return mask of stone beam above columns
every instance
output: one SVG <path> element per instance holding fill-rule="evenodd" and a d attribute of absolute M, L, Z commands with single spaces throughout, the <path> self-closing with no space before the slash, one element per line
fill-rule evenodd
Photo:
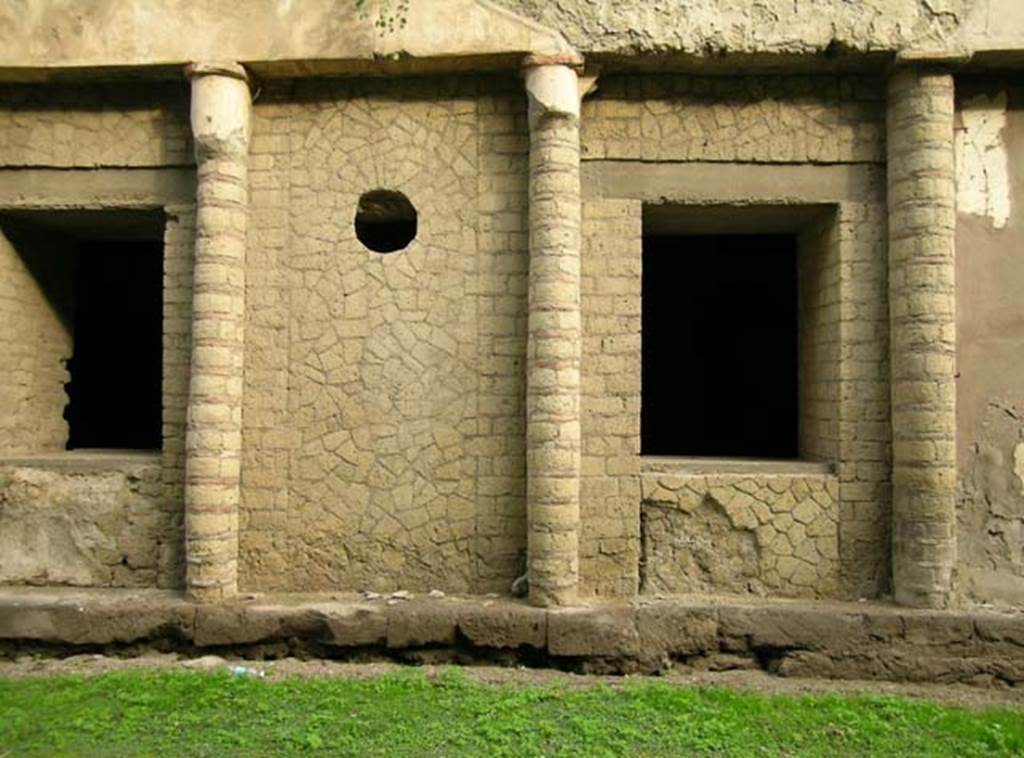
<path fill-rule="evenodd" d="M 198 602 L 216 602 L 237 594 L 238 524 L 239 519 L 244 339 L 244 274 L 248 196 L 247 179 L 248 151 L 251 129 L 251 99 L 245 70 L 237 64 L 197 63 L 185 69 L 191 83 L 191 121 L 197 165 L 196 220 L 191 361 L 186 440 L 185 503 L 186 558 L 186 583 L 189 596 Z"/>
<path fill-rule="evenodd" d="M 955 549 L 956 426 L 954 244 L 955 225 L 954 118 L 954 82 L 949 72 L 926 65 L 902 65 L 893 72 L 888 85 L 887 139 L 891 380 L 893 440 L 893 580 L 895 601 L 912 606 L 939 608 L 949 605 Z"/>
<path fill-rule="evenodd" d="M 580 302 L 581 197 L 580 192 L 580 95 L 577 73 L 566 61 L 531 58 L 526 61 L 525 78 L 529 104 L 530 157 L 529 162 L 529 302 L 527 364 L 527 453 L 528 573 L 530 602 L 544 607 L 576 604 L 579 571 L 580 481 L 581 436 L 580 427 L 580 371 L 582 332 Z"/>

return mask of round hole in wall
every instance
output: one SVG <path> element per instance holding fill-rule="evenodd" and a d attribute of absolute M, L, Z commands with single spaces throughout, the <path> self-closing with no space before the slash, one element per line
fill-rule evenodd
<path fill-rule="evenodd" d="M 360 242 L 371 251 L 382 253 L 391 253 L 404 249 L 415 239 L 417 232 L 417 211 L 407 197 L 399 191 L 379 189 L 364 193 L 360 196 L 355 217 L 355 233 Z"/>

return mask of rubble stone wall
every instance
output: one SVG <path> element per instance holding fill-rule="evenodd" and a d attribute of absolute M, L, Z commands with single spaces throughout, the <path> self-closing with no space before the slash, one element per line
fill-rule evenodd
<path fill-rule="evenodd" d="M 527 129 L 521 81 L 462 78 L 446 80 L 345 81 L 300 83 L 266 91 L 256 104 L 250 166 L 251 189 L 241 558 L 241 586 L 262 589 L 443 589 L 447 591 L 506 591 L 525 566 L 524 378 L 527 261 L 526 214 Z M 367 250 L 355 236 L 353 221 L 360 194 L 378 188 L 403 192 L 418 210 L 418 234 L 406 250 L 384 255 Z"/>
<path fill-rule="evenodd" d="M 0 584 L 65 585 L 88 587 L 156 587 L 160 573 L 160 555 L 165 544 L 176 539 L 172 516 L 161 505 L 162 489 L 160 457 L 150 454 L 108 456 L 101 453 L 69 463 L 38 456 L 0 459 Z"/>
<path fill-rule="evenodd" d="M 722 593 L 832 598 L 840 588 L 839 537 L 839 481 L 832 474 L 753 474 L 737 473 L 710 475 L 646 472 L 642 475 L 641 536 L 644 547 L 640 589 L 641 594 Z"/>
<path fill-rule="evenodd" d="M 160 166 L 191 165 L 193 161 L 188 115 L 188 88 L 182 83 L 115 84 L 93 83 L 87 86 L 55 85 L 6 85 L 0 89 L 0 166 L 42 166 L 72 168 L 89 168 L 109 166 Z"/>
<path fill-rule="evenodd" d="M 68 401 L 64 386 L 69 379 L 66 363 L 72 349 L 73 278 L 66 271 L 77 264 L 76 250 L 61 239 L 44 241 L 16 226 L 0 222 L 0 355 L 0 407 L 3 413 L 3 423 L 0 427 L 0 453 L 62 450 L 67 440 L 68 428 L 63 413 Z"/>
<path fill-rule="evenodd" d="M 600 79 L 596 93 L 584 100 L 582 122 L 583 156 L 585 160 L 711 161 L 765 163 L 811 163 L 884 162 L 884 87 L 874 78 L 777 76 L 709 77 L 682 75 L 650 75 L 646 76 L 612 76 Z"/>
<path fill-rule="evenodd" d="M 756 592 L 811 596 L 876 597 L 887 591 L 890 505 L 887 271 L 884 193 L 884 92 L 881 80 L 855 77 L 707 77 L 652 75 L 601 79 L 597 93 L 583 102 L 583 156 L 594 168 L 631 161 L 632 175 L 594 170 L 599 181 L 584 190 L 584 510 L 581 558 L 584 586 L 601 594 L 629 595 L 641 580 L 636 567 L 657 564 L 667 577 L 685 569 L 667 567 L 679 557 L 658 547 L 672 541 L 640 541 L 641 510 L 647 534 L 677 534 L 692 517 L 649 507 L 639 453 L 641 262 L 643 204 L 715 205 L 717 213 L 730 206 L 779 205 L 779 220 L 795 206 L 806 206 L 806 220 L 792 228 L 797 232 L 801 362 L 800 370 L 801 458 L 835 465 L 823 505 L 833 520 L 818 573 L 809 575 L 821 534 L 804 546 L 803 564 L 758 545 L 752 534 L 725 518 L 710 518 L 721 537 L 723 559 L 747 543 L 766 557 L 748 563 L 755 580 L 706 572 L 698 583 L 706 591 Z M 832 165 L 830 170 L 797 183 L 772 185 L 771 164 Z M 759 189 L 756 197 L 715 177 L 716 165 L 749 173 Z M 708 180 L 699 189 L 672 180 L 671 171 L 700 163 Z M 785 576 L 768 567 L 769 556 L 784 556 Z M 757 234 L 757 221 L 743 221 L 734 230 Z M 768 482 L 755 476 L 744 485 L 767 491 Z M 657 172 L 657 189 L 644 183 Z M 759 219 L 772 220 L 770 207 Z"/>

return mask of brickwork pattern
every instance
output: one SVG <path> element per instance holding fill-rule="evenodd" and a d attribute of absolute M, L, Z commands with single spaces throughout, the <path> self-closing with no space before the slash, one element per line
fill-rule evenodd
<path fill-rule="evenodd" d="M 657 473 L 642 474 L 642 537 L 644 545 L 641 590 L 643 594 L 723 592 L 809 598 L 834 596 L 839 586 L 838 504 L 839 482 L 831 475 L 768 475 L 726 474 L 706 476 Z"/>
<path fill-rule="evenodd" d="M 526 520 L 526 430 L 525 383 L 528 307 L 528 142 L 527 103 L 520 78 L 480 81 L 478 105 L 478 297 L 478 367 L 477 435 L 472 444 L 476 455 L 476 555 L 478 592 L 507 592 L 515 578 L 525 572 Z"/>
<path fill-rule="evenodd" d="M 588 200 L 583 206 L 582 308 L 583 312 L 581 520 L 580 552 L 581 594 L 586 597 L 630 597 L 637 593 L 640 550 L 640 489 L 639 472 L 641 379 L 640 372 L 642 231 L 640 202 L 628 200 Z"/>
<path fill-rule="evenodd" d="M 163 489 L 160 505 L 166 516 L 166 530 L 158 540 L 157 586 L 163 588 L 181 588 L 185 586 L 184 488 L 185 484 L 185 447 L 191 355 L 193 268 L 195 237 L 195 205 L 168 205 L 164 236 L 162 391 L 163 402 L 162 425 L 161 474 Z"/>
<path fill-rule="evenodd" d="M 245 302 L 244 296 L 248 186 L 247 171 L 249 133 L 248 110 L 233 114 L 232 124 L 206 119 L 206 114 L 220 107 L 216 100 L 233 90 L 244 89 L 243 99 L 248 102 L 248 83 L 232 76 L 205 73 L 193 76 L 193 130 L 196 143 L 197 179 L 191 334 L 192 339 L 185 452 L 185 517 L 187 588 L 194 600 L 217 601 L 237 592 L 238 515 L 240 484 Z"/>
<path fill-rule="evenodd" d="M 839 204 L 833 232 L 839 253 L 840 338 L 839 453 L 837 460 L 840 485 L 840 549 L 843 597 L 877 597 L 890 591 L 891 441 L 889 378 L 889 313 L 886 295 L 888 279 L 885 206 L 874 202 Z"/>
<path fill-rule="evenodd" d="M 63 249 L 59 241 L 52 240 L 47 244 L 36 237 L 13 228 L 0 226 L 0 352 L 4 357 L 0 364 L 0 412 L 4 421 L 0 429 L 0 454 L 16 452 L 39 452 L 63 450 L 68 436 L 68 425 L 62 414 L 69 400 L 63 385 L 71 379 L 65 365 L 72 352 L 71 316 L 74 278 L 66 273 L 77 261 L 72 249 Z"/>
<path fill-rule="evenodd" d="M 0 88 L 0 166 L 45 166 L 75 168 L 107 166 L 154 166 L 191 165 L 193 161 L 188 115 L 188 89 L 184 83 L 111 84 L 93 83 L 87 86 L 39 85 L 6 85 Z"/>
<path fill-rule="evenodd" d="M 784 162 L 788 163 L 885 162 L 884 87 L 876 79 L 852 77 L 704 77 L 670 75 L 601 78 L 597 92 L 583 102 L 583 159 L 622 159 L 676 161 Z"/>
<path fill-rule="evenodd" d="M 953 138 L 954 89 L 951 75 L 902 68 L 889 79 L 887 124 L 888 138 L 889 276 L 891 320 L 893 464 L 893 565 L 894 591 L 897 602 L 918 606 L 943 607 L 948 603 L 952 569 L 955 558 L 955 518 L 954 495 L 956 483 L 955 420 L 955 294 L 954 283 L 955 185 Z"/>
<path fill-rule="evenodd" d="M 797 274 L 797 288 L 799 443 L 801 459 L 832 463 L 839 458 L 840 335 L 840 258 L 833 210 L 811 223 L 798 237 Z"/>
<path fill-rule="evenodd" d="M 291 110 L 283 100 L 288 91 L 283 83 L 268 83 L 253 108 L 253 133 L 248 166 L 250 215 L 247 234 L 245 339 L 246 345 L 243 439 L 239 525 L 239 585 L 242 590 L 278 590 L 299 589 L 291 574 L 291 542 L 288 530 L 288 456 L 291 449 L 288 416 L 288 250 L 290 239 L 289 181 Z"/>

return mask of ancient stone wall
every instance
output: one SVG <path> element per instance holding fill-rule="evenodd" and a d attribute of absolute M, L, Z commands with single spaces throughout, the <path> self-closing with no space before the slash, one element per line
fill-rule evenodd
<path fill-rule="evenodd" d="M 39 455 L 0 459 L 0 584 L 67 585 L 97 587 L 152 587 L 158 583 L 161 546 L 175 539 L 172 516 L 161 506 L 162 490 L 160 459 L 154 454 L 110 454 L 98 453 L 73 459 Z"/>
<path fill-rule="evenodd" d="M 584 299 L 584 488 L 582 558 L 584 584 L 604 594 L 629 594 L 637 579 L 632 560 L 647 565 L 647 557 L 634 555 L 641 506 L 637 491 L 644 481 L 639 453 L 640 355 L 640 245 L 642 205 L 667 203 L 689 208 L 687 219 L 700 221 L 703 207 L 733 221 L 717 229 L 757 233 L 761 224 L 797 232 L 801 363 L 800 370 L 801 458 L 835 465 L 826 506 L 834 520 L 820 575 L 800 586 L 791 582 L 797 565 L 786 563 L 787 576 L 765 581 L 766 566 L 754 561 L 755 583 L 707 573 L 701 581 L 705 590 L 876 597 L 887 590 L 889 495 L 888 327 L 884 191 L 884 100 L 881 80 L 867 78 L 805 77 L 713 78 L 651 75 L 602 79 L 597 94 L 584 101 L 585 210 Z M 710 519 L 727 539 L 751 541 L 727 519 Z M 662 534 L 676 534 L 681 517 L 674 505 L 672 519 L 650 522 Z M 669 550 L 655 558 L 664 571 L 675 572 Z M 763 490 L 769 483 L 753 473 L 747 477 Z M 753 216 L 742 211 L 750 204 L 765 206 Z M 600 514 L 585 515 L 601 501 Z M 787 221 L 801 207 L 803 216 Z"/>
<path fill-rule="evenodd" d="M 835 232 L 839 247 L 840 267 L 840 329 L 839 456 L 836 467 L 840 483 L 840 551 L 843 594 L 853 597 L 877 597 L 889 590 L 891 499 L 891 436 L 890 417 L 888 275 L 886 210 L 882 202 L 881 176 L 876 176 L 875 189 L 870 198 L 839 204 Z"/>
<path fill-rule="evenodd" d="M 809 224 L 798 237 L 797 272 L 798 318 L 798 399 L 799 411 L 798 432 L 800 455 L 806 460 L 830 462 L 839 458 L 839 373 L 841 349 L 840 340 L 840 271 L 837 232 L 832 210 L 822 210 L 819 217 Z"/>
<path fill-rule="evenodd" d="M 89 86 L 11 85 L 0 88 L 0 167 L 18 171 L 6 179 L 0 210 L 31 211 L 45 221 L 47 211 L 163 208 L 166 215 L 164 237 L 163 448 L 158 477 L 162 495 L 148 483 L 132 517 L 138 523 L 144 503 L 154 511 L 144 518 L 162 524 L 159 538 L 133 538 L 132 566 L 130 583 L 177 587 L 183 582 L 184 549 L 180 530 L 183 506 L 184 427 L 190 352 L 194 178 L 189 170 L 168 170 L 193 163 L 188 121 L 188 89 L 184 83 L 94 84 Z M 12 360 L 0 362 L 0 400 L 6 421 L 0 431 L 0 454 L 64 451 L 68 427 L 63 418 L 68 374 L 63 363 L 72 352 L 75 240 L 49 228 L 42 234 L 37 224 L 28 232 L 8 216 L 0 240 L 0 344 Z M 73 513 L 80 513 L 83 525 L 93 518 L 88 490 L 94 474 L 69 480 L 54 469 L 51 478 L 44 471 L 62 463 L 39 459 L 35 463 L 47 485 L 32 489 L 40 513 L 52 513 L 59 503 L 90 503 L 60 520 L 34 518 L 35 528 L 69 523 Z M 129 582 L 118 568 L 114 579 L 94 571 L 95 583 Z M 132 490 L 135 485 L 105 484 L 105 492 Z M 17 500 L 24 505 L 30 489 L 21 489 Z M 84 569 L 67 570 L 82 581 Z M 113 539 L 108 525 L 104 545 Z M 0 570 L 0 580 L 12 579 Z M 103 516 L 112 523 L 113 511 Z M 82 457 L 73 451 L 64 456 Z"/>
<path fill-rule="evenodd" d="M 642 494 L 641 519 L 643 550 L 640 590 L 645 595 L 718 592 L 795 597 L 833 597 L 841 589 L 838 538 L 839 485 L 836 476 L 825 473 L 741 473 L 699 474 L 681 473 L 665 466 L 662 472 L 646 467 L 641 479 Z"/>
<path fill-rule="evenodd" d="M 1020 318 L 1024 268 L 1020 254 L 1024 241 L 1024 163 L 1024 91 L 1016 82 L 987 78 L 957 79 L 957 333 L 958 587 L 964 600 L 1019 607 L 1024 601 L 1024 399 L 1020 379 L 1024 366 L 1024 323 Z"/>
<path fill-rule="evenodd" d="M 581 591 L 584 595 L 631 596 L 638 590 L 640 494 L 639 478 L 641 374 L 640 369 L 641 290 L 641 203 L 631 200 L 591 199 L 583 204 L 582 310 L 583 314 L 582 409 L 581 529 L 580 548 Z"/>
<path fill-rule="evenodd" d="M 249 314 L 241 550 L 242 586 L 257 588 L 506 590 L 524 566 L 523 366 L 526 310 L 525 99 L 517 81 L 467 80 L 347 81 L 296 84 L 269 91 L 256 103 L 252 155 Z M 405 193 L 418 210 L 418 236 L 405 251 L 382 255 L 368 250 L 356 239 L 353 222 L 360 193 L 388 188 Z"/>
<path fill-rule="evenodd" d="M 62 450 L 67 440 L 68 428 L 63 413 L 68 400 L 64 387 L 69 378 L 66 363 L 71 354 L 71 328 L 74 303 L 73 278 L 66 273 L 77 264 L 76 251 L 70 241 L 59 238 L 43 239 L 18 223 L 0 220 L 0 352 L 4 357 L 0 364 L 0 408 L 3 412 L 3 423 L 0 427 L 0 454 Z"/>
<path fill-rule="evenodd" d="M 706 77 L 679 75 L 613 76 L 601 79 L 596 93 L 584 101 L 582 142 L 584 160 L 715 161 L 762 163 L 835 163 L 884 161 L 884 94 L 878 79 L 845 77 Z"/>
<path fill-rule="evenodd" d="M 85 168 L 108 166 L 160 166 L 189 165 L 193 163 L 191 140 L 188 122 L 188 87 L 183 83 L 114 84 L 94 83 L 88 86 L 8 85 L 0 89 L 0 166 L 39 166 Z"/>

